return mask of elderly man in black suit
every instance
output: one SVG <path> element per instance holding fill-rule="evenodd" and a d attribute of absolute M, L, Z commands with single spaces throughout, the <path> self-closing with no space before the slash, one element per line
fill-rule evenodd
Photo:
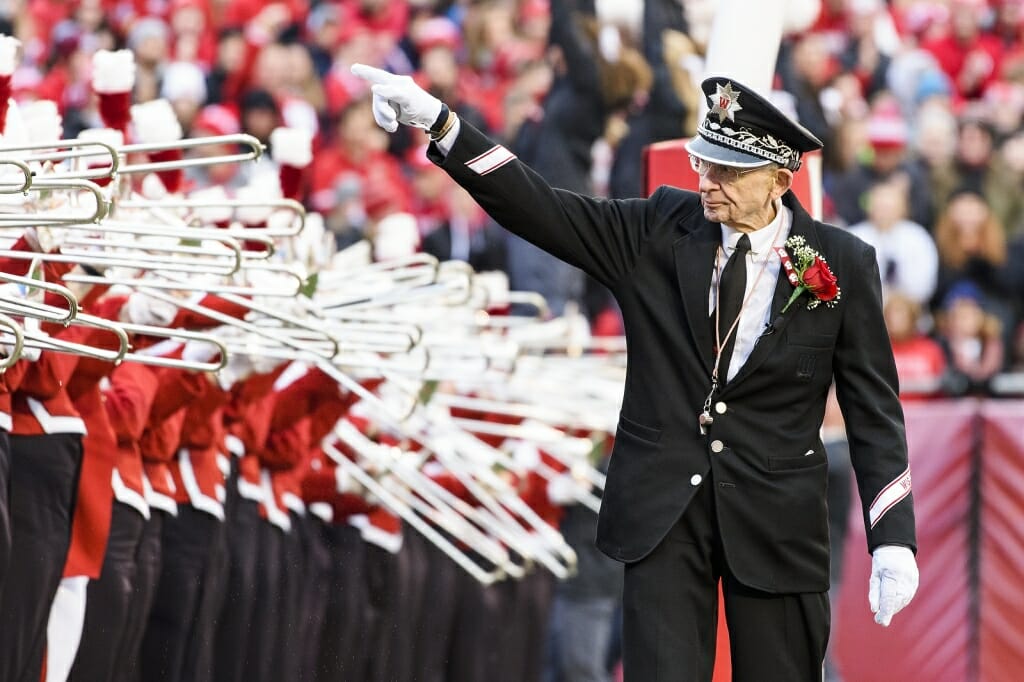
<path fill-rule="evenodd" d="M 625 673 L 628 681 L 710 680 L 713 666 L 719 582 L 723 590 L 735 681 L 820 681 L 829 627 L 829 566 L 826 491 L 827 464 L 819 434 L 829 388 L 834 380 L 844 415 L 873 563 L 868 602 L 883 626 L 913 597 L 918 581 L 910 474 L 894 363 L 882 315 L 879 276 L 873 250 L 854 236 L 811 219 L 789 190 L 804 153 L 821 147 L 820 141 L 755 92 L 727 78 L 710 78 L 701 85 L 711 107 L 689 147 L 692 165 L 700 177 L 699 194 L 662 186 L 649 199 L 603 201 L 552 188 L 507 150 L 462 121 L 407 78 L 357 64 L 352 71 L 373 83 L 375 119 L 391 132 L 401 123 L 430 131 L 433 142 L 427 155 L 473 195 L 499 224 L 595 277 L 615 295 L 625 320 L 629 359 L 623 404 L 598 527 L 597 544 L 606 554 L 626 564 L 623 595 Z"/>

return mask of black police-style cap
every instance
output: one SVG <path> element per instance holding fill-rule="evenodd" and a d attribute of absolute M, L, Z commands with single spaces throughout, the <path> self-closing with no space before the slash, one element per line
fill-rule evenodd
<path fill-rule="evenodd" d="M 697 157 L 713 163 L 741 167 L 756 167 L 773 162 L 794 171 L 800 168 L 802 154 L 822 148 L 822 142 L 808 130 L 790 118 L 766 99 L 750 88 L 726 77 L 712 77 L 703 81 L 702 89 L 709 102 L 709 111 L 698 128 L 698 134 L 686 144 L 687 151 Z"/>

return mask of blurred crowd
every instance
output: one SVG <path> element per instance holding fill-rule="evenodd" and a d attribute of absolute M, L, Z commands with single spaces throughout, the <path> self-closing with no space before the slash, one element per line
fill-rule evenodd
<path fill-rule="evenodd" d="M 700 83 L 716 0 L 159 0 L 16 0 L 0 4 L 0 33 L 19 37 L 24 53 L 11 83 L 15 100 L 51 99 L 58 104 L 67 138 L 103 125 L 91 87 L 92 54 L 101 49 L 131 49 L 137 66 L 133 102 L 167 99 L 188 137 L 248 133 L 272 148 L 271 132 L 282 125 L 312 134 L 315 158 L 301 193 L 308 208 L 319 213 L 339 249 L 369 239 L 383 254 L 398 237 L 439 258 L 466 260 L 478 271 L 505 270 L 513 289 L 541 292 L 555 314 L 579 307 L 589 316 L 595 334 L 618 334 L 622 323 L 609 294 L 578 271 L 503 231 L 425 155 L 426 135 L 406 128 L 391 136 L 375 125 L 367 85 L 348 70 L 357 61 L 411 76 L 461 116 L 503 143 L 556 187 L 615 199 L 644 194 L 643 150 L 648 144 L 693 135 L 700 115 Z M 780 49 L 773 98 L 823 141 L 824 220 L 853 231 L 876 248 L 885 292 L 885 313 L 905 399 L 1007 393 L 996 380 L 1024 367 L 1024 0 L 822 0 L 819 12 L 792 23 Z M 615 663 L 619 567 L 592 547 L 597 516 L 577 505 L 568 507 L 559 528 L 580 556 L 580 575 L 556 587 L 544 681 L 607 679 Z M 274 168 L 270 153 L 258 164 L 205 167 L 188 172 L 187 192 L 215 185 L 240 196 L 256 187 L 255 176 Z"/>
<path fill-rule="evenodd" d="M 316 156 L 304 200 L 322 214 L 340 247 L 377 234 L 380 223 L 417 226 L 416 247 L 439 256 L 466 260 L 479 270 L 505 269 L 515 289 L 540 291 L 557 314 L 570 302 L 583 308 L 600 332 L 616 333 L 620 321 L 606 292 L 578 271 L 505 234 L 424 155 L 425 136 L 407 130 L 390 137 L 374 125 L 366 85 L 348 71 L 358 61 L 409 74 L 474 124 L 502 141 L 557 187 L 618 198 L 642 194 L 642 149 L 649 143 L 693 134 L 699 113 L 699 81 L 716 0 L 351 0 L 265 3 L 257 0 L 31 0 L 9 3 L 0 30 L 22 39 L 25 55 L 12 83 L 16 99 L 50 98 L 59 103 L 67 136 L 99 123 L 89 88 L 91 54 L 98 49 L 130 48 L 139 66 L 133 100 L 169 99 L 188 136 L 246 132 L 266 143 L 278 124 L 313 132 Z M 893 344 L 907 396 L 989 393 L 993 375 L 1023 368 L 1024 216 L 1024 1 L 1013 0 L 823 0 L 815 22 L 793 27 L 783 41 L 776 72 L 776 99 L 824 141 L 825 219 L 857 233 L 877 248 Z M 244 171 L 227 167 L 192 176 L 191 182 L 239 189 L 249 181 Z"/>

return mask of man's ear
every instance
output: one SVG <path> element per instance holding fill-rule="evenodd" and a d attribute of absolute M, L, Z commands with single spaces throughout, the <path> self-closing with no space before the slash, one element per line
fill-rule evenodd
<path fill-rule="evenodd" d="M 773 200 L 781 197 L 792 187 L 794 178 L 794 172 L 786 168 L 779 168 L 775 170 L 774 178 L 775 182 L 772 192 L 772 196 Z"/>

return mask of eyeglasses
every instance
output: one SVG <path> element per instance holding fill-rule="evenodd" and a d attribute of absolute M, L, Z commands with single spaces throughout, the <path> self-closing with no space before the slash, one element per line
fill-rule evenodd
<path fill-rule="evenodd" d="M 765 166 L 761 166 L 750 168 L 742 168 L 712 163 L 691 154 L 689 157 L 691 168 L 701 177 L 707 176 L 713 181 L 718 183 L 729 184 L 736 182 L 739 178 L 747 174 L 763 169 Z"/>

